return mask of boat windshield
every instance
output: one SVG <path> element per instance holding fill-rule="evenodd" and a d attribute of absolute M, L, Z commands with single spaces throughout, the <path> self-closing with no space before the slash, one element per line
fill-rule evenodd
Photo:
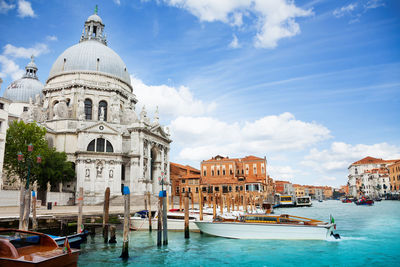
<path fill-rule="evenodd" d="M 277 217 L 267 216 L 260 216 L 253 215 L 249 216 L 245 216 L 244 219 L 247 222 L 261 222 L 272 223 L 277 222 Z"/>
<path fill-rule="evenodd" d="M 7 239 L 8 239 L 13 246 L 18 249 L 19 248 L 32 245 L 38 245 L 40 242 L 40 236 L 35 234 L 18 232 L 1 232 L 0 234 L 0 238 Z"/>
<path fill-rule="evenodd" d="M 283 196 L 279 199 L 282 201 L 292 201 L 292 197 L 290 196 Z"/>

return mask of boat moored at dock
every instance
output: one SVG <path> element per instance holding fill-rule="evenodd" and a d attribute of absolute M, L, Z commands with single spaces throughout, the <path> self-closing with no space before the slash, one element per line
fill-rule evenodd
<path fill-rule="evenodd" d="M 65 242 L 65 241 L 67 237 L 71 248 L 75 248 L 79 249 L 81 244 L 87 240 L 87 235 L 90 233 L 86 230 L 85 229 L 82 233 L 70 235 L 68 236 L 61 236 L 47 235 L 49 236 L 56 241 L 56 242 L 59 247 L 63 247 Z"/>
<path fill-rule="evenodd" d="M 284 215 L 272 215 L 250 214 L 246 214 L 235 220 L 226 220 L 220 218 L 211 222 L 201 221 L 196 221 L 195 223 L 201 231 L 207 234 L 221 237 L 241 239 L 282 239 L 305 240 L 327 240 L 332 234 L 335 238 L 339 238 L 339 236 L 332 233 L 336 225 L 333 222 L 329 223 L 317 220 L 283 214 Z"/>
<path fill-rule="evenodd" d="M 27 266 L 48 267 L 52 266 L 63 267 L 68 267 L 77 266 L 77 263 L 79 254 L 79 250 L 69 248 L 68 246 L 65 248 L 60 248 L 52 238 L 45 234 L 35 232 L 12 229 L 0 229 L 0 266 Z"/>
<path fill-rule="evenodd" d="M 184 212 L 176 211 L 169 211 L 167 214 L 167 222 L 168 230 L 177 231 L 184 231 Z M 130 230 L 147 230 L 149 227 L 149 219 L 147 216 L 147 212 L 141 211 L 136 213 L 130 218 L 131 224 Z M 189 212 L 189 227 L 190 231 L 199 232 L 198 228 L 194 222 L 199 219 L 199 213 L 193 212 Z M 158 212 L 154 212 L 152 216 L 151 224 L 153 229 L 157 229 L 157 220 Z M 212 215 L 208 214 L 203 214 L 203 218 L 208 221 L 212 220 Z"/>

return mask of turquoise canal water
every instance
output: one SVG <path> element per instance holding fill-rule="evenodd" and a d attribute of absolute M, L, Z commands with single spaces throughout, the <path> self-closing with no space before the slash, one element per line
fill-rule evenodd
<path fill-rule="evenodd" d="M 275 209 L 276 213 L 285 213 L 328 221 L 331 213 L 337 224 L 337 231 L 343 238 L 338 241 L 297 241 L 275 240 L 243 240 L 220 238 L 192 232 L 189 239 L 185 241 L 183 232 L 169 232 L 169 244 L 160 248 L 156 246 L 156 231 L 150 234 L 143 231 L 130 233 L 129 246 L 130 260 L 124 261 L 119 258 L 122 244 L 122 235 L 117 236 L 117 245 L 103 244 L 101 235 L 97 235 L 93 238 L 88 236 L 88 242 L 82 245 L 82 252 L 79 258 L 79 266 L 222 266 L 382 266 L 400 266 L 400 201 L 387 201 L 377 202 L 373 207 L 357 206 L 353 203 L 342 203 L 338 201 L 332 200 L 321 202 L 314 202 L 312 207 L 284 209 Z"/>

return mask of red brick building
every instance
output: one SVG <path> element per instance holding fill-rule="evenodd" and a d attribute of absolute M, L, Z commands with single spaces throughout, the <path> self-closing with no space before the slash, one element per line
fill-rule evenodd
<path fill-rule="evenodd" d="M 247 156 L 243 158 L 235 158 L 223 157 L 218 155 L 218 156 L 212 158 L 201 162 L 201 185 L 203 192 L 220 192 L 224 193 L 239 192 L 267 192 L 272 194 L 274 187 L 273 180 L 267 176 L 266 169 L 267 164 L 266 159 L 253 156 Z"/>
<path fill-rule="evenodd" d="M 199 170 L 187 165 L 186 166 L 179 164 L 170 162 L 170 170 L 171 188 L 171 192 L 172 196 L 179 196 L 187 191 L 193 193 L 194 200 L 197 202 L 200 183 L 200 170 Z"/>

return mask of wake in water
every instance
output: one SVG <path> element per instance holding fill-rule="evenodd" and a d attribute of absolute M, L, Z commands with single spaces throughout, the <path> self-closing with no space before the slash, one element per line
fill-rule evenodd
<path fill-rule="evenodd" d="M 332 236 L 328 237 L 327 240 L 329 242 L 337 242 L 353 240 L 367 240 L 367 237 L 359 237 L 343 236 L 341 234 L 340 238 L 341 237 L 340 239 L 336 239 Z"/>

